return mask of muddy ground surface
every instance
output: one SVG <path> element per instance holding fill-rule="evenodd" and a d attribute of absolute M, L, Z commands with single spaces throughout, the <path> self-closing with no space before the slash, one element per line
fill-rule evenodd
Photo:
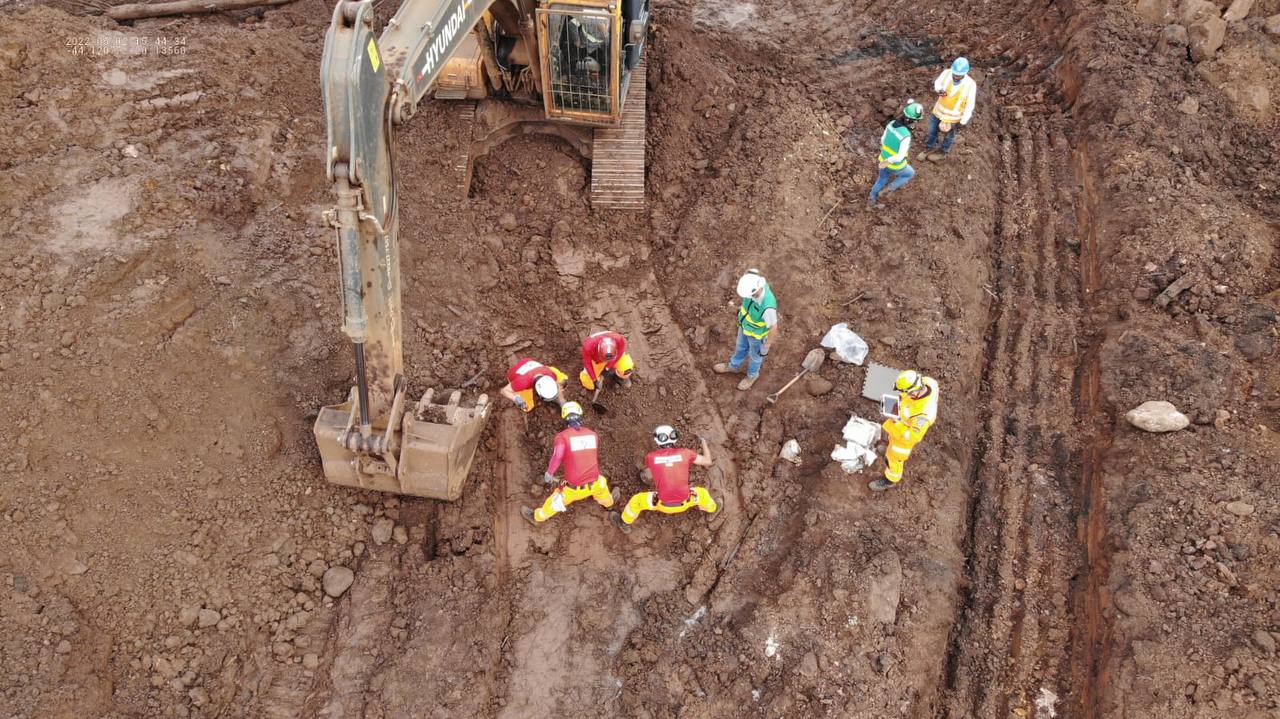
<path fill-rule="evenodd" d="M 317 67 L 330 5 L 304 0 L 276 10 L 115 25 L 81 3 L 0 6 L 0 385 L 6 450 L 0 454 L 0 717 L 742 717 L 1272 717 L 1280 715 L 1280 392 L 1276 349 L 1280 283 L 1280 36 L 1267 30 L 1280 2 L 1256 0 L 1211 58 L 1191 60 L 1177 8 L 1155 2 L 995 3 L 932 7 L 902 2 L 658 2 L 649 62 L 648 210 L 638 214 L 591 210 L 586 162 L 558 139 L 519 137 L 478 159 L 465 199 L 455 161 L 469 128 L 457 105 L 430 101 L 399 137 L 407 372 L 415 390 L 464 386 L 495 394 L 513 357 L 528 354 L 575 373 L 579 337 L 606 326 L 627 334 L 640 369 L 635 387 L 609 392 L 609 414 L 591 419 L 603 438 L 603 470 L 626 495 L 644 489 L 636 469 L 659 422 L 710 438 L 718 463 L 697 476 L 721 502 L 717 515 L 644 516 L 625 537 L 589 502 L 537 529 L 520 521 L 518 507 L 542 500 L 540 477 L 559 420 L 502 409 L 491 419 L 463 499 L 451 504 L 357 492 L 325 484 L 309 428 L 319 406 L 341 400 L 353 375 L 336 292 Z M 860 394 L 862 368 L 827 362 L 828 394 L 794 388 L 774 407 L 765 402 L 834 321 L 863 334 L 876 362 L 924 370 L 942 384 L 940 418 L 895 491 L 876 496 L 827 458 L 849 414 L 876 415 Z M 946 161 L 914 160 L 918 178 L 875 215 L 863 209 L 881 126 L 906 97 L 925 98 L 942 64 L 961 52 L 974 60 L 980 108 Z M 731 350 L 733 280 L 748 265 L 761 268 L 781 301 L 782 331 L 756 388 L 744 394 L 709 369 Z M 1147 399 L 1168 400 L 1193 420 L 1185 430 L 1156 436 L 1130 427 L 1124 413 Z M 321 586 L 329 568 L 351 568 L 355 581 L 335 600 Z M 790 437 L 804 448 L 799 467 L 774 458 Z"/>

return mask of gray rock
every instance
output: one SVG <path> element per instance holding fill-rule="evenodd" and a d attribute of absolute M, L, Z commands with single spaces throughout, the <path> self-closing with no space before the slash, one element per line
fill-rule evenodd
<path fill-rule="evenodd" d="M 322 581 L 323 589 L 330 597 L 337 598 L 341 596 L 347 591 L 354 581 L 354 574 L 352 570 L 343 566 L 335 566 L 328 569 L 324 574 Z"/>
<path fill-rule="evenodd" d="M 1260 649 L 1267 654 L 1274 654 L 1276 650 L 1276 641 L 1267 631 L 1259 629 L 1252 634 L 1252 639 L 1255 644 Z"/>
<path fill-rule="evenodd" d="M 181 609 L 178 616 L 179 623 L 184 627 L 190 627 L 194 625 L 199 618 L 200 612 L 200 608 L 196 606 L 188 606 Z"/>
<path fill-rule="evenodd" d="M 1225 507 L 1226 511 L 1234 515 L 1243 517 L 1251 515 L 1254 511 L 1254 507 L 1247 503 L 1239 501 L 1235 501 L 1228 503 Z"/>
<path fill-rule="evenodd" d="M 1156 433 L 1176 431 L 1186 428 L 1190 423 L 1190 418 L 1178 411 L 1176 407 L 1167 401 L 1148 401 L 1129 411 L 1124 417 L 1134 426 L 1145 431 Z"/>
<path fill-rule="evenodd" d="M 1193 96 L 1186 96 L 1180 104 L 1178 104 L 1177 109 L 1181 112 L 1188 115 L 1194 115 L 1198 113 L 1200 104 L 1197 98 Z"/>
<path fill-rule="evenodd" d="M 807 677 L 813 677 L 817 675 L 819 670 L 817 657 L 815 653 L 811 651 L 805 654 L 800 663 L 799 672 Z"/>
<path fill-rule="evenodd" d="M 1214 16 L 1188 26 L 1189 47 L 1192 60 L 1199 62 L 1213 59 L 1225 39 L 1226 23 L 1222 18 Z"/>
<path fill-rule="evenodd" d="M 903 577 L 901 563 L 896 554 L 890 553 L 887 558 L 886 565 L 879 576 L 871 579 L 868 590 L 867 611 L 871 620 L 884 624 L 895 624 L 896 620 Z"/>
<path fill-rule="evenodd" d="M 1172 49 L 1179 52 L 1184 51 L 1189 41 L 1187 30 L 1184 26 L 1176 24 L 1170 24 L 1163 29 L 1157 43 L 1157 51 L 1163 53 Z"/>
<path fill-rule="evenodd" d="M 406 527 L 402 525 L 396 525 L 393 531 L 393 538 L 396 543 L 402 545 L 406 544 L 408 541 L 408 533 Z"/>
<path fill-rule="evenodd" d="M 1209 0 L 1183 0 L 1179 7 L 1178 14 L 1179 24 L 1187 27 L 1210 18 L 1220 18 L 1220 11 L 1217 5 Z"/>
<path fill-rule="evenodd" d="M 197 623 L 200 628 L 206 628 L 216 625 L 221 619 L 221 615 L 217 611 L 206 608 L 199 611 Z"/>
<path fill-rule="evenodd" d="M 1234 344 L 1237 351 L 1248 361 L 1252 362 L 1269 356 L 1274 350 L 1275 339 L 1269 332 L 1255 332 L 1250 334 L 1240 336 L 1235 339 Z"/>
<path fill-rule="evenodd" d="M 72 646 L 69 640 L 63 639 L 56 645 L 55 650 L 56 654 L 64 655 L 70 653 Z"/>
<path fill-rule="evenodd" d="M 316 669 L 319 665 L 319 656 L 315 653 L 307 653 L 303 655 L 302 663 L 305 669 Z"/>
<path fill-rule="evenodd" d="M 1173 4 L 1172 0 L 1138 0 L 1134 11 L 1141 17 L 1149 22 L 1158 23 L 1162 23 L 1167 22 L 1173 18 Z"/>
<path fill-rule="evenodd" d="M 1223 15 L 1223 19 L 1228 22 L 1236 22 L 1242 20 L 1247 17 L 1254 3 L 1254 0 L 1234 0 Z"/>
<path fill-rule="evenodd" d="M 1264 24 L 1265 32 L 1276 35 L 1280 35 L 1280 13 L 1267 18 Z"/>
<path fill-rule="evenodd" d="M 517 219 L 513 213 L 509 212 L 505 212 L 499 217 L 498 224 L 504 230 L 510 231 L 516 229 L 518 225 Z"/>
<path fill-rule="evenodd" d="M 394 521 L 388 518 L 384 517 L 376 520 L 371 529 L 371 536 L 376 545 L 380 545 L 384 544 L 391 539 L 394 527 Z"/>
<path fill-rule="evenodd" d="M 828 393 L 834 388 L 834 384 L 824 378 L 816 376 L 811 376 L 806 383 L 806 389 L 809 394 L 813 396 L 820 396 Z"/>

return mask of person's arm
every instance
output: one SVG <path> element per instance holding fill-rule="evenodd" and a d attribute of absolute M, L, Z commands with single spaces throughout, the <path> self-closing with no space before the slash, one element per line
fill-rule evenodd
<path fill-rule="evenodd" d="M 976 104 L 976 97 L 977 91 L 976 82 L 971 85 L 971 91 L 968 96 L 966 104 L 960 123 L 962 125 L 967 125 L 971 118 Z"/>
<path fill-rule="evenodd" d="M 508 382 L 499 392 L 510 401 L 514 402 L 518 407 L 525 408 L 525 400 L 515 392 L 510 382 Z"/>
<path fill-rule="evenodd" d="M 769 330 L 762 342 L 766 346 L 770 347 L 778 332 L 778 314 L 775 308 L 769 308 L 763 313 L 762 318 Z"/>
<path fill-rule="evenodd" d="M 933 87 L 934 87 L 934 91 L 940 95 L 945 95 L 946 91 L 946 80 L 950 70 L 949 68 L 944 68 L 943 72 L 936 78 Z"/>
<path fill-rule="evenodd" d="M 698 435 L 698 439 L 701 447 L 701 452 L 694 457 L 693 462 L 696 466 L 710 467 L 714 463 L 709 447 L 709 445 L 705 437 Z"/>
<path fill-rule="evenodd" d="M 553 452 L 550 458 L 544 477 L 544 482 L 549 484 L 554 483 L 556 473 L 559 469 L 563 461 L 566 449 L 566 442 L 559 436 L 557 436 L 553 448 Z"/>
<path fill-rule="evenodd" d="M 584 342 L 582 349 L 582 361 L 584 369 L 588 377 L 593 383 L 598 380 L 594 367 L 594 361 L 593 352 L 588 343 Z"/>

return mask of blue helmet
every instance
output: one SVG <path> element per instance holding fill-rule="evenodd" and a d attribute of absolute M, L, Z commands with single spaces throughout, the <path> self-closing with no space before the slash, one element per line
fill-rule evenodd
<path fill-rule="evenodd" d="M 969 72 L 970 68 L 970 64 L 966 57 L 959 57 L 951 64 L 951 72 L 956 75 L 963 76 Z"/>

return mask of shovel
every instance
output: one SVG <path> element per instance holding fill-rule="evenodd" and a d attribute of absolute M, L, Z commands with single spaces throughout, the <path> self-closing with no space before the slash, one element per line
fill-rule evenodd
<path fill-rule="evenodd" d="M 824 350 L 820 348 L 815 348 L 808 353 L 802 362 L 802 370 L 791 380 L 778 391 L 767 396 L 766 399 L 770 404 L 776 403 L 779 397 L 796 382 L 809 372 L 814 372 L 818 370 L 824 362 L 826 354 Z"/>
<path fill-rule="evenodd" d="M 604 414 L 608 412 L 607 406 L 597 400 L 598 399 L 604 387 L 604 378 L 602 375 L 597 381 L 597 387 L 591 399 L 591 406 L 594 411 L 600 414 Z"/>

